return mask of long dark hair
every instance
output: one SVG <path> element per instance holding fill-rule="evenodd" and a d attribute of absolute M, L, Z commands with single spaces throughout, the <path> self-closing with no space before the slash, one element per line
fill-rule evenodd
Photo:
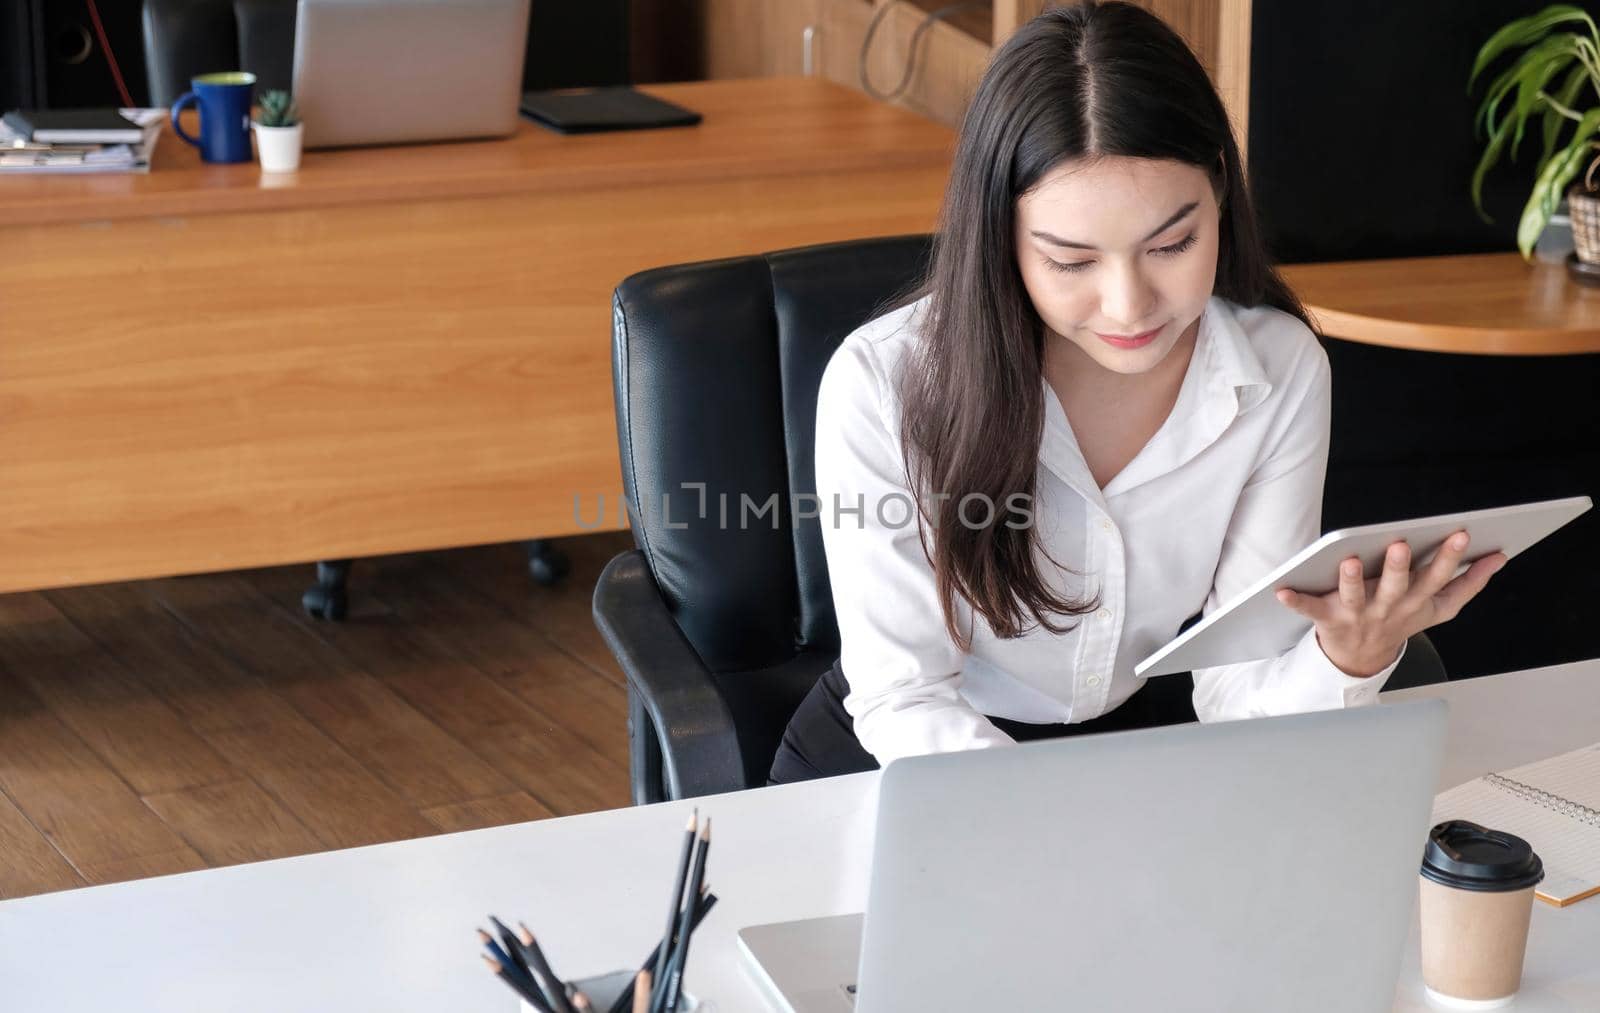
<path fill-rule="evenodd" d="M 1242 306 L 1271 305 L 1310 323 L 1297 299 L 1271 266 L 1259 232 L 1227 113 L 1206 73 L 1184 41 L 1159 18 L 1129 3 L 1085 3 L 1048 11 L 1021 27 L 992 58 L 963 120 L 929 273 L 916 295 L 930 295 L 919 342 L 899 380 L 905 465 L 918 501 L 923 544 L 934 569 L 947 630 L 960 649 L 971 649 L 971 634 L 959 628 L 955 606 L 959 595 L 1003 638 L 1017 637 L 1037 623 L 1059 634 L 1071 626 L 1050 618 L 1078 616 L 1096 608 L 1095 595 L 1072 599 L 1055 593 L 1042 575 L 1034 554 L 1034 524 L 1020 525 L 999 506 L 1018 493 L 1034 497 L 1045 411 L 1041 379 L 1046 331 L 1020 279 L 1014 235 L 1016 203 L 1062 161 L 1089 155 L 1177 160 L 1206 170 L 1220 199 L 1221 213 L 1214 293 Z M 965 524 L 961 502 L 978 493 L 992 505 L 986 525 Z"/>

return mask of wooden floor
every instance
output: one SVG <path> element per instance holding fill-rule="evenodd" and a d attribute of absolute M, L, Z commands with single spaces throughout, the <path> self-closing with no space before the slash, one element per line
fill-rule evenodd
<path fill-rule="evenodd" d="M 313 574 L 304 566 L 0 596 L 0 898 L 623 806 L 629 802 L 623 679 L 589 616 L 591 591 L 604 561 L 632 544 L 625 534 L 598 534 L 558 542 L 573 561 L 573 572 L 555 589 L 531 582 L 520 547 L 509 545 L 361 561 L 352 572 L 350 618 L 338 625 L 307 620 L 297 603 Z"/>

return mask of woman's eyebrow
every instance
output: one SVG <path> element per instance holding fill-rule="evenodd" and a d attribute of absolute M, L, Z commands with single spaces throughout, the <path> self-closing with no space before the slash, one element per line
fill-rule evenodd
<path fill-rule="evenodd" d="M 1198 206 L 1197 200 L 1183 206 L 1158 227 L 1142 238 L 1139 242 L 1147 242 L 1181 220 L 1195 210 Z M 1077 249 L 1094 250 L 1099 249 L 1091 245 L 1062 239 L 1042 230 L 1030 230 L 1031 235 L 1057 246 Z"/>

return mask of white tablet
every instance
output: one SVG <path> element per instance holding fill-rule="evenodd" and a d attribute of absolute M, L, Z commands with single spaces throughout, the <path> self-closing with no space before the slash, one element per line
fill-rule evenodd
<path fill-rule="evenodd" d="M 1313 624 L 1279 602 L 1274 593 L 1283 588 L 1322 595 L 1337 588 L 1339 563 L 1353 555 L 1361 559 L 1367 579 L 1378 577 L 1388 545 L 1401 539 L 1413 549 L 1413 569 L 1428 562 L 1449 535 L 1464 529 L 1471 539 L 1466 563 L 1499 550 L 1511 558 L 1593 507 L 1591 499 L 1585 496 L 1345 529 L 1325 535 L 1137 665 L 1133 671 L 1142 678 L 1274 657 L 1292 648 Z"/>

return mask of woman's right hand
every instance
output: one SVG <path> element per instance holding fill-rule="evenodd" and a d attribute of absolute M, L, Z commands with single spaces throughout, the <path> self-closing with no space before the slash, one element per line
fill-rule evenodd
<path fill-rule="evenodd" d="M 1320 596 L 1283 589 L 1276 592 L 1281 603 L 1315 623 L 1318 642 L 1331 663 L 1353 677 L 1369 677 L 1386 669 L 1396 661 L 1405 642 L 1414 634 L 1454 618 L 1506 562 L 1504 552 L 1492 552 L 1473 562 L 1465 572 L 1456 575 L 1471 541 L 1464 530 L 1451 535 L 1428 564 L 1412 573 L 1410 545 L 1400 540 L 1389 545 L 1380 577 L 1363 582 L 1361 561 L 1354 556 L 1341 562 L 1338 589 Z"/>

